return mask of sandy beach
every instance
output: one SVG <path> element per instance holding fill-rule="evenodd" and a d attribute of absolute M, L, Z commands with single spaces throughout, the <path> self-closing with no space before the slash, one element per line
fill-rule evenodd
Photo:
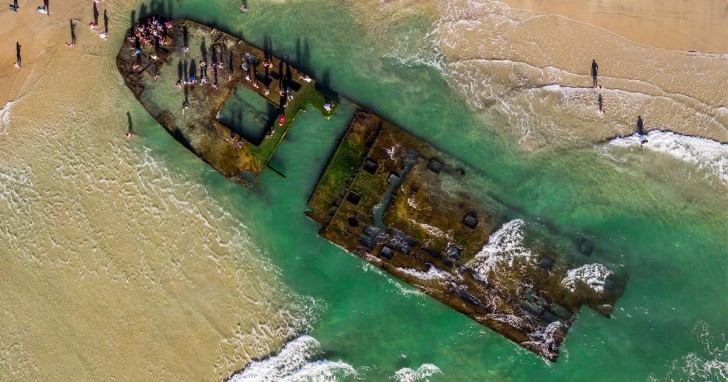
<path fill-rule="evenodd" d="M 37 4 L 27 1 L 19 2 L 20 8 L 16 14 L 5 7 L 0 15 L 0 35 L 4 37 L 3 47 L 0 51 L 0 99 L 4 104 L 15 99 L 28 91 L 37 77 L 31 78 L 32 73 L 37 73 L 50 61 L 60 47 L 65 48 L 65 42 L 70 41 L 70 32 L 69 19 L 73 18 L 87 20 L 92 17 L 92 1 L 76 1 L 52 2 L 49 14 L 43 14 L 36 11 L 36 7 L 43 2 Z M 16 63 L 16 42 L 21 45 L 22 68 L 17 68 L 12 65 Z M 79 35 L 86 35 L 88 21 L 79 23 L 77 31 Z"/>
<path fill-rule="evenodd" d="M 87 25 L 93 19 L 92 0 L 52 1 L 50 16 L 38 13 L 30 1 L 21 1 L 19 14 L 2 11 L 0 29 L 7 47 L 2 50 L 1 64 L 3 100 L 15 100 L 5 108 L 0 125 L 0 254 L 3 279 L 0 288 L 0 381 L 60 380 L 223 380 L 252 360 L 272 353 L 300 329 L 295 322 L 305 322 L 306 313 L 294 311 L 296 296 L 288 292 L 248 238 L 247 228 L 234 218 L 196 182 L 174 172 L 147 146 L 142 126 L 156 124 L 126 88 L 116 68 L 115 59 L 128 26 L 131 9 L 138 9 L 139 2 L 109 1 L 99 3 L 100 21 L 107 10 L 111 38 L 104 40 L 98 36 L 103 24 L 93 32 Z M 70 18 L 77 19 L 77 46 L 68 49 Z M 16 39 L 22 44 L 22 69 L 14 68 Z M 125 137 L 130 122 L 135 126 L 137 137 Z M 201 164 L 194 156 L 188 156 L 193 166 Z"/>
<path fill-rule="evenodd" d="M 369 0 L 360 0 L 359 4 L 364 24 L 376 33 L 382 15 L 400 15 L 404 18 L 425 14 L 433 20 L 434 29 L 430 35 L 448 62 L 445 74 L 454 87 L 461 89 L 474 108 L 482 110 L 490 124 L 506 123 L 524 146 L 531 149 L 577 146 L 635 132 L 637 115 L 643 115 L 647 130 L 668 130 L 687 135 L 704 137 L 728 143 L 728 89 L 719 85 L 728 82 L 728 15 L 724 1 L 714 0 L 699 3 L 646 1 L 638 4 L 624 0 L 571 2 L 567 1 L 542 2 L 527 0 L 489 1 L 417 2 L 402 0 L 382 4 Z M 79 20 L 76 33 L 85 44 L 99 44 L 98 31 L 103 29 L 103 15 L 96 32 L 88 29 L 92 16 L 91 1 L 53 2 L 49 16 L 36 12 L 34 6 L 26 5 L 17 14 L 5 10 L 0 17 L 0 35 L 11 36 L 0 57 L 0 97 L 5 102 L 15 100 L 31 88 L 41 72 L 33 69 L 45 66 L 70 39 L 69 19 Z M 590 91 L 590 64 L 593 58 L 599 63 L 604 114 L 598 111 L 597 92 Z M 13 67 L 15 60 L 15 39 L 22 45 L 22 69 Z"/>
<path fill-rule="evenodd" d="M 501 0 L 512 8 L 530 10 L 539 13 L 559 15 L 604 29 L 637 43 L 660 48 L 712 53 L 728 53 L 728 2 L 721 0 L 687 1 L 633 0 L 604 0 L 600 1 L 586 0 L 575 1 L 571 0 L 552 0 L 548 1 L 528 0 Z"/>
<path fill-rule="evenodd" d="M 125 87 L 114 63 L 132 12 L 142 1 L 106 0 L 98 3 L 100 26 L 91 31 L 92 0 L 52 1 L 49 16 L 35 11 L 40 2 L 22 0 L 18 14 L 4 8 L 0 14 L 0 103 L 0 188 L 0 265 L 3 277 L 0 288 L 0 380 L 222 380 L 256 359 L 277 351 L 292 335 L 299 333 L 311 311 L 296 311 L 298 305 L 313 309 L 313 303 L 291 293 L 250 241 L 245 227 L 190 174 L 170 171 L 159 151 L 174 150 L 175 161 L 199 161 L 182 146 L 158 150 L 139 131 L 134 139 L 127 139 L 128 121 L 158 127 Z M 593 2 L 579 7 L 565 0 L 550 2 L 506 0 L 513 8 L 494 1 L 357 0 L 363 24 L 375 35 L 382 13 L 407 19 L 424 15 L 429 22 L 427 40 L 435 46 L 446 79 L 490 125 L 509 131 L 528 150 L 582 147 L 635 131 L 636 116 L 643 116 L 646 130 L 668 130 L 728 143 L 728 67 L 725 1 L 663 3 L 651 0 L 632 6 L 626 0 Z M 592 58 L 599 63 L 601 90 L 593 90 L 589 71 Z M 69 20 L 76 20 L 77 46 L 67 49 L 70 33 Z M 405 51 L 403 60 L 430 59 L 422 50 Z M 110 38 L 100 39 L 105 9 L 110 21 Z M 16 41 L 21 45 L 22 68 L 16 68 Z M 604 113 L 597 111 L 597 95 L 603 95 Z"/>
<path fill-rule="evenodd" d="M 514 6 L 529 7 L 549 12 L 512 8 L 498 0 L 431 2 L 394 1 L 380 6 L 365 0 L 358 3 L 365 24 L 375 36 L 381 29 L 398 27 L 377 24 L 377 19 L 401 20 L 403 25 L 425 14 L 432 22 L 425 39 L 414 47 L 411 41 L 386 41 L 397 49 L 391 54 L 406 62 L 424 63 L 440 67 L 453 88 L 459 90 L 470 105 L 481 113 L 490 126 L 505 127 L 524 148 L 532 150 L 580 147 L 636 132 L 637 117 L 642 116 L 646 130 L 669 130 L 685 135 L 704 137 L 721 142 L 728 142 L 728 89 L 721 85 L 728 82 L 728 56 L 711 52 L 724 46 L 726 31 L 725 14 L 716 11 L 720 2 L 712 1 L 702 9 L 686 5 L 647 12 L 644 7 L 660 8 L 658 2 L 640 2 L 640 8 L 621 9 L 618 2 L 587 2 L 589 6 L 567 6 L 565 2 L 513 2 Z M 661 25 L 667 25 L 663 34 L 650 33 L 651 23 L 634 21 L 638 14 L 648 14 Z M 590 72 L 592 60 L 597 61 L 599 89 L 594 89 Z M 592 26 L 587 15 L 600 15 L 605 13 L 613 15 Z M 689 37 L 681 40 L 673 37 L 674 33 Z M 704 49 L 708 52 L 689 52 L 696 49 Z M 679 17 L 684 23 L 671 22 Z"/>

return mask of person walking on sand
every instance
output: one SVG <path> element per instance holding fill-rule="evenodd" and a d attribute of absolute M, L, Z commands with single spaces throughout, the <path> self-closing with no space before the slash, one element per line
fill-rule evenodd
<path fill-rule="evenodd" d="M 9 9 L 13 12 L 17 13 L 19 8 L 17 0 L 14 0 L 12 5 L 9 6 Z"/>
<path fill-rule="evenodd" d="M 638 116 L 637 125 L 638 134 L 643 135 L 644 135 L 644 123 L 642 117 L 640 116 L 642 115 Z"/>
<path fill-rule="evenodd" d="M 76 43 L 75 25 L 73 21 L 74 20 L 68 20 L 70 21 L 71 37 L 71 45 L 75 45 Z"/>
<path fill-rule="evenodd" d="M 642 119 L 640 114 L 640 116 L 638 116 L 637 124 L 638 134 L 640 135 L 639 140 L 640 138 L 640 147 L 641 147 L 646 143 L 648 143 L 648 139 L 645 135 L 644 127 L 644 123 Z"/>
<path fill-rule="evenodd" d="M 593 87 L 597 88 L 598 84 L 598 79 L 597 81 L 598 75 L 598 65 L 594 59 L 593 59 L 591 67 L 591 73 L 593 81 Z"/>
<path fill-rule="evenodd" d="M 21 53 L 21 46 L 18 41 L 17 43 L 16 41 L 16 62 L 14 65 L 15 67 L 19 68 L 23 67 L 20 65 L 22 64 Z"/>
<path fill-rule="evenodd" d="M 600 113 L 603 113 L 603 100 L 602 95 L 600 92 L 598 95 L 598 109 Z"/>
<path fill-rule="evenodd" d="M 36 10 L 41 13 L 45 14 L 49 16 L 49 0 L 44 0 L 44 5 L 42 6 L 37 7 L 37 9 Z"/>

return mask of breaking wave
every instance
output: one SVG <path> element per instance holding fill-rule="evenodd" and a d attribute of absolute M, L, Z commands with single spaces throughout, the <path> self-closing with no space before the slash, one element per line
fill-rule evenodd
<path fill-rule="evenodd" d="M 652 151 L 662 153 L 695 165 L 702 169 L 706 169 L 720 178 L 724 184 L 728 186 L 728 145 L 713 140 L 702 138 L 682 135 L 667 131 L 651 131 L 645 135 L 636 134 L 611 140 L 609 143 L 614 146 L 632 148 L 641 146 Z"/>
<path fill-rule="evenodd" d="M 573 292 L 575 292 L 578 286 L 578 281 L 582 282 L 588 286 L 592 290 L 600 293 L 604 291 L 605 282 L 609 277 L 613 275 L 612 271 L 602 264 L 595 263 L 593 264 L 587 264 L 575 269 L 569 270 L 566 277 L 562 281 L 563 286 Z"/>
<path fill-rule="evenodd" d="M 476 271 L 476 277 L 483 281 L 488 281 L 488 277 L 490 272 L 500 266 L 512 266 L 514 260 L 518 257 L 530 257 L 531 251 L 523 245 L 523 228 L 525 224 L 523 220 L 517 219 L 504 224 L 500 229 L 493 233 L 485 245 L 467 265 Z"/>
<path fill-rule="evenodd" d="M 417 289 L 412 286 L 408 285 L 401 281 L 399 281 L 393 277 L 390 276 L 385 272 L 368 262 L 364 262 L 362 265 L 362 270 L 365 272 L 372 272 L 377 274 L 381 276 L 390 284 L 395 288 L 397 294 L 405 297 L 409 297 L 413 296 L 420 297 L 424 296 L 424 293 Z"/>
<path fill-rule="evenodd" d="M 445 272 L 436 267 L 433 266 L 426 272 L 419 271 L 411 268 L 398 268 L 399 271 L 413 277 L 417 278 L 421 280 L 439 280 L 446 281 L 454 279 L 449 273 Z"/>
<path fill-rule="evenodd" d="M 540 327 L 532 333 L 529 333 L 529 340 L 524 342 L 524 344 L 529 344 L 537 348 L 541 349 L 542 352 L 552 355 L 557 355 L 556 351 L 558 347 L 556 341 L 556 336 L 559 330 L 562 330 L 566 328 L 560 321 L 555 321 L 544 327 Z"/>
<path fill-rule="evenodd" d="M 337 381 L 343 378 L 357 375 L 356 370 L 350 365 L 341 361 L 330 361 L 322 358 L 321 344 L 311 336 L 305 335 L 293 340 L 285 345 L 278 354 L 264 360 L 251 363 L 247 368 L 231 377 L 228 382 L 237 382 L 291 381 Z"/>
<path fill-rule="evenodd" d="M 252 362 L 243 370 L 231 376 L 227 382 L 288 382 L 303 381 L 330 382 L 353 379 L 358 380 L 366 380 L 366 376 L 359 373 L 352 365 L 340 360 L 334 361 L 325 359 L 319 342 L 314 338 L 308 335 L 303 335 L 289 342 L 276 354 L 260 361 Z M 428 381 L 431 376 L 438 374 L 442 375 L 440 368 L 433 364 L 425 363 L 415 369 L 406 367 L 396 371 L 389 379 L 401 382 L 411 382 Z"/>
<path fill-rule="evenodd" d="M 437 366 L 433 364 L 423 364 L 416 370 L 409 368 L 403 368 L 397 371 L 394 375 L 394 379 L 399 382 L 410 382 L 425 381 L 429 381 L 429 377 L 436 374 L 442 374 L 441 370 Z"/>

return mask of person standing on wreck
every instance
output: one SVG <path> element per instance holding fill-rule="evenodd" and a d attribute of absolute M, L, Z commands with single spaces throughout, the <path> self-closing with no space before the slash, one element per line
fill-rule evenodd
<path fill-rule="evenodd" d="M 593 87 L 595 87 L 595 89 L 598 85 L 598 65 L 594 59 L 593 58 L 591 69 L 591 73 L 593 81 Z"/>

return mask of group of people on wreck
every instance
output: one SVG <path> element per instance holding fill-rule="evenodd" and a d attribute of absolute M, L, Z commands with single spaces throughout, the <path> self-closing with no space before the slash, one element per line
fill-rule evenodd
<path fill-rule="evenodd" d="M 126 39 L 132 50 L 131 56 L 137 58 L 132 64 L 132 70 L 138 70 L 142 65 L 141 60 L 145 47 L 152 45 L 152 53 L 148 54 L 151 61 L 161 61 L 160 47 L 171 45 L 173 40 L 170 34 L 174 27 L 172 22 L 155 17 L 139 21 L 127 34 Z M 291 75 L 290 70 L 283 71 L 283 65 L 289 65 L 281 61 L 279 86 L 280 106 L 278 116 L 265 136 L 269 138 L 275 135 L 276 127 L 282 127 L 286 122 L 285 109 L 294 97 L 291 85 Z M 263 66 L 265 73 L 265 78 L 269 78 L 269 72 L 273 67 L 273 57 L 266 52 L 262 60 L 255 54 L 243 53 L 241 68 L 245 74 L 243 78 L 247 81 L 252 81 L 253 88 L 257 89 L 261 87 L 256 68 L 259 64 Z M 198 63 L 201 78 L 197 78 L 196 73 L 192 73 L 186 78 L 181 79 L 176 82 L 176 86 L 180 88 L 198 83 L 203 84 L 209 83 L 207 73 L 215 79 L 210 83 L 213 90 L 218 88 L 217 76 L 220 69 L 227 67 L 221 60 L 217 61 L 213 59 L 212 63 L 202 59 Z M 262 96 L 270 96 L 269 81 L 263 81 Z M 299 72 L 300 79 L 305 82 L 312 82 L 311 77 Z M 228 81 L 233 81 L 233 67 L 228 67 Z M 182 108 L 183 112 L 190 107 L 189 101 L 185 101 Z M 189 48 L 185 43 L 181 48 L 182 52 L 187 52 Z M 153 78 L 158 79 L 158 65 L 157 72 L 152 74 Z M 234 141 L 234 133 L 231 133 L 231 141 Z M 236 144 L 241 147 L 240 138 Z"/>
<path fill-rule="evenodd" d="M 128 44 L 133 45 L 131 56 L 136 57 L 136 61 L 132 65 L 132 69 L 135 70 L 141 67 L 141 59 L 143 54 L 142 47 L 149 45 L 154 44 L 154 52 L 150 54 L 150 59 L 154 61 L 160 61 L 160 47 L 170 45 L 172 40 L 168 33 L 174 28 L 170 21 L 163 21 L 153 16 L 152 18 L 143 20 L 139 22 L 127 33 L 126 38 Z M 158 78 L 158 73 L 154 73 L 154 78 Z"/>

